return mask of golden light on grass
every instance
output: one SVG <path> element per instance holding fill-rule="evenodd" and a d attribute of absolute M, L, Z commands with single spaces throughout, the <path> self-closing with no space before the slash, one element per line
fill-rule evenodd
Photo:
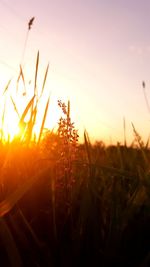
<path fill-rule="evenodd" d="M 11 80 L 7 83 L 3 91 L 0 101 L 1 108 L 0 111 L 0 131 L 1 135 L 0 137 L 2 142 L 10 142 L 16 139 L 22 142 L 30 142 L 34 138 L 35 141 L 35 136 L 36 134 L 36 139 L 39 144 L 42 137 L 42 133 L 45 126 L 45 122 L 47 117 L 49 107 L 50 99 L 50 93 L 44 92 L 47 75 L 48 73 L 49 65 L 47 66 L 43 80 L 43 84 L 38 93 L 38 89 L 37 80 L 38 75 L 39 55 L 38 51 L 36 63 L 34 82 L 33 90 L 28 93 L 28 88 L 26 88 L 25 78 L 24 76 L 22 67 L 20 65 L 20 72 L 16 82 L 16 84 L 11 84 Z M 23 93 L 19 92 L 23 89 Z"/>
<path fill-rule="evenodd" d="M 1 141 L 5 142 L 9 140 L 10 141 L 12 141 L 15 136 L 15 135 L 19 134 L 19 128 L 18 123 L 19 119 L 18 116 L 14 110 L 14 108 L 9 97 L 5 96 L 3 96 L 0 103 L 1 107 L 0 112 L 0 127 L 1 137 Z"/>
<path fill-rule="evenodd" d="M 51 96 L 51 88 L 46 88 L 46 82 L 49 68 L 49 64 L 45 69 L 45 74 L 39 79 L 39 53 L 38 51 L 35 67 L 35 75 L 34 75 L 31 83 L 26 83 L 26 78 L 22 66 L 20 66 L 20 71 L 18 76 L 15 80 L 11 80 L 6 83 L 6 85 L 2 91 L 0 98 L 0 141 L 4 143 L 8 142 L 9 143 L 14 140 L 28 144 L 32 141 L 34 141 L 39 144 L 44 135 L 45 131 L 49 130 L 56 131 L 58 130 L 58 124 L 59 120 L 62 115 L 62 110 L 58 106 L 58 100 L 55 96 Z"/>

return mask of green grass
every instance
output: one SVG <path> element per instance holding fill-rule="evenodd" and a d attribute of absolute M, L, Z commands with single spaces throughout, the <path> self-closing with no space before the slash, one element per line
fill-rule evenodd
<path fill-rule="evenodd" d="M 58 123 L 58 128 L 57 132 L 45 131 L 44 126 L 50 101 L 48 97 L 43 116 L 39 136 L 36 143 L 33 137 L 33 131 L 37 114 L 39 101 L 44 91 L 48 68 L 46 70 L 40 96 L 37 90 L 37 80 L 39 60 L 38 52 L 36 63 L 34 90 L 34 94 L 21 115 L 12 97 L 13 110 L 18 114 L 18 121 L 22 131 L 12 142 L 4 139 L 3 127 L 1 131 L 0 150 L 0 253 L 2 266 L 33 266 L 45 267 L 50 266 L 102 266 L 106 267 L 117 266 L 146 267 L 150 262 L 150 226 L 150 173 L 149 169 L 150 153 L 148 142 L 145 144 L 133 125 L 134 142 L 131 146 L 127 146 L 126 139 L 126 128 L 124 119 L 124 145 L 107 146 L 101 141 L 91 144 L 87 131 L 84 132 L 84 144 L 78 144 L 78 133 L 70 117 L 70 101 L 66 104 L 58 100 L 58 106 L 62 111 L 62 115 Z M 22 79 L 25 86 L 25 81 L 22 68 L 21 67 L 18 79 Z M 4 105 L 2 121 L 5 121 L 5 111 L 8 107 Z M 9 82 L 4 91 L 4 96 L 9 89 Z M 29 120 L 25 120 L 28 114 Z"/>

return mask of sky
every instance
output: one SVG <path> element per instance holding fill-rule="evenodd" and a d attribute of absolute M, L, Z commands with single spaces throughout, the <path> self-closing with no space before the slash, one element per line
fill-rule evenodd
<path fill-rule="evenodd" d="M 39 71 L 38 76 L 38 86 L 41 86 L 47 64 L 49 63 L 49 71 L 46 85 L 47 91 L 51 92 L 51 102 L 47 124 L 51 124 L 56 125 L 59 114 L 57 104 L 58 98 L 66 102 L 70 99 L 72 119 L 79 130 L 79 134 L 82 140 L 84 128 L 87 130 L 92 141 L 101 140 L 108 144 L 110 143 L 123 142 L 124 134 L 123 122 L 125 119 L 126 125 L 126 132 L 127 140 L 129 144 L 133 141 L 134 137 L 133 131 L 131 123 L 133 123 L 136 129 L 142 137 L 145 142 L 148 139 L 150 131 L 150 113 L 146 103 L 142 86 L 142 81 L 145 81 L 146 86 L 145 90 L 147 98 L 150 102 L 150 35 L 149 31 L 150 27 L 150 0 L 78 0 L 74 1 L 68 0 L 21 0 L 0 0 L 0 34 L 1 38 L 0 47 L 0 92 L 2 93 L 9 79 L 15 80 L 19 73 L 19 64 L 22 64 L 26 81 L 29 82 L 29 88 L 33 85 L 37 52 L 39 51 L 40 55 Z M 33 17 L 35 17 L 32 27 L 27 36 L 28 22 Z M 20 98 L 18 103 L 23 106 Z"/>

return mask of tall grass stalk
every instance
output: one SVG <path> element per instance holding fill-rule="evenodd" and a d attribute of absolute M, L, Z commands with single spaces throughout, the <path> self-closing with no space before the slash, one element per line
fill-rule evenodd
<path fill-rule="evenodd" d="M 29 20 L 28 24 L 28 28 L 26 34 L 24 45 L 21 59 L 21 64 L 25 63 L 23 62 L 24 60 L 26 50 L 27 46 L 28 39 L 30 30 L 31 30 L 31 27 L 35 18 L 33 17 Z"/>
<path fill-rule="evenodd" d="M 124 117 L 123 120 L 123 125 L 124 139 L 124 145 L 126 148 L 127 144 L 126 131 L 126 121 Z"/>
<path fill-rule="evenodd" d="M 44 127 L 46 118 L 47 116 L 49 106 L 50 96 L 47 101 L 44 114 L 41 126 L 38 140 L 37 144 L 39 144 L 41 139 Z"/>

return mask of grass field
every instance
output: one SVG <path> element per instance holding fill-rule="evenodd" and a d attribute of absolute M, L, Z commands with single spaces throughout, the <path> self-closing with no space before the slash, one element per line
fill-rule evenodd
<path fill-rule="evenodd" d="M 101 141 L 91 144 L 88 134 L 85 130 L 83 144 L 78 143 L 78 133 L 70 117 L 70 102 L 64 103 L 58 100 L 58 105 L 62 112 L 62 116 L 58 122 L 58 128 L 56 132 L 50 131 L 45 131 L 44 126 L 49 104 L 49 97 L 47 100 L 38 137 L 35 141 L 33 130 L 38 109 L 38 102 L 36 82 L 38 69 L 39 55 L 38 53 L 36 65 L 34 94 L 19 119 L 20 132 L 11 141 L 8 135 L 5 139 L 3 127 L 1 131 L 0 155 L 0 253 L 1 265 L 7 267 L 20 267 L 73 266 L 101 266 L 105 267 L 116 266 L 147 267 L 150 263 L 150 153 L 148 141 L 145 145 L 133 125 L 133 143 L 128 147 L 125 140 L 124 145 L 107 146 Z M 47 67 L 45 74 L 41 95 L 44 90 L 48 69 Z M 24 80 L 22 68 L 18 79 Z M 9 86 L 4 89 L 4 95 L 9 90 Z M 15 112 L 17 112 L 17 105 L 13 102 Z M 1 122 L 5 121 L 5 110 Z M 27 114 L 29 119 L 25 121 Z"/>

